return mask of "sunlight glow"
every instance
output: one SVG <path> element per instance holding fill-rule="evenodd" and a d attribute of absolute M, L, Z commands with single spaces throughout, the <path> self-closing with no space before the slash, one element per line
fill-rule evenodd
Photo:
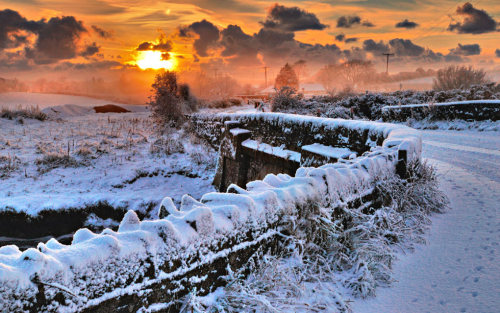
<path fill-rule="evenodd" d="M 149 50 L 147 51 L 141 51 L 138 56 L 135 62 L 142 69 L 162 69 L 171 70 L 175 69 L 176 63 L 175 58 L 171 55 L 170 59 L 166 60 L 162 60 L 162 52 Z"/>

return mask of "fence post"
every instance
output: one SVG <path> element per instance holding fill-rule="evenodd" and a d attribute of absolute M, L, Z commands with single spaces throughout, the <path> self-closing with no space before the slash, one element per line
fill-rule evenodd
<path fill-rule="evenodd" d="M 402 179 L 406 179 L 407 177 L 407 159 L 408 155 L 407 150 L 403 150 L 402 149 L 398 150 L 398 160 L 396 164 L 396 172 Z"/>

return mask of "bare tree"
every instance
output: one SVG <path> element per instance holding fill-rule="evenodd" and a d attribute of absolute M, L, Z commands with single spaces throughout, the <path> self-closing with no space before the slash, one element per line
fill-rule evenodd
<path fill-rule="evenodd" d="M 487 83 L 486 74 L 482 69 L 475 69 L 471 66 L 468 67 L 464 66 L 450 66 L 443 69 L 438 70 L 436 79 L 434 80 L 433 87 L 436 90 L 467 89 L 473 85 L 479 85 Z"/>
<path fill-rule="evenodd" d="M 331 64 L 326 66 L 320 71 L 319 78 L 327 92 L 332 93 L 336 88 L 341 89 L 354 89 L 368 82 L 374 76 L 375 72 L 373 65 L 370 61 L 356 60 L 350 60 L 341 64 L 335 65 Z"/>

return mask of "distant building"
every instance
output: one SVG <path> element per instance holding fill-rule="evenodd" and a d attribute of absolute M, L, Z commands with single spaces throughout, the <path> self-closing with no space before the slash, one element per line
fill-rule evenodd
<path fill-rule="evenodd" d="M 296 92 L 304 94 L 304 96 L 322 95 L 327 94 L 327 92 L 323 86 L 322 84 L 316 83 L 303 83 L 305 84 L 300 84 L 300 88 Z M 275 87 L 274 86 L 270 86 L 260 91 L 260 94 L 271 95 L 275 93 L 276 93 Z"/>

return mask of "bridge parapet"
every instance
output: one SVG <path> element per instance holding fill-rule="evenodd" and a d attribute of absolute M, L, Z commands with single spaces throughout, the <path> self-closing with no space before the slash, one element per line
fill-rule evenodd
<path fill-rule="evenodd" d="M 224 279 L 231 271 L 237 271 L 252 258 L 257 258 L 266 251 L 279 251 L 283 238 L 281 234 L 291 231 L 295 221 L 322 208 L 336 212 L 346 208 L 367 208 L 380 206 L 374 193 L 373 176 L 382 171 L 394 171 L 404 150 L 407 159 L 420 157 L 421 140 L 417 132 L 407 127 L 380 123 L 363 123 L 338 120 L 306 120 L 300 117 L 278 115 L 237 117 L 229 115 L 223 118 L 215 117 L 215 122 L 224 129 L 225 137 L 219 136 L 217 141 L 228 140 L 229 147 L 222 153 L 228 158 L 237 158 L 238 153 L 249 153 L 245 149 L 258 150 L 250 137 L 259 132 L 258 121 L 266 121 L 262 129 L 273 130 L 270 125 L 280 126 L 283 131 L 264 134 L 275 147 L 280 137 L 291 140 L 300 134 L 292 124 L 303 125 L 303 132 L 298 139 L 302 141 L 301 147 L 315 144 L 325 144 L 317 134 L 327 135 L 338 127 L 344 135 L 351 132 L 356 144 L 371 147 L 363 152 L 356 150 L 358 157 L 316 167 L 299 167 L 294 174 L 267 174 L 262 179 L 248 182 L 243 188 L 235 184 L 228 185 L 227 192 L 207 193 L 199 200 L 184 195 L 180 207 L 176 207 L 170 198 L 165 198 L 161 205 L 159 219 L 141 221 L 133 211 L 129 211 L 124 217 L 117 232 L 106 228 L 100 235 L 83 228 L 76 232 L 71 245 L 63 245 L 54 239 L 22 252 L 15 246 L 0 247 L 0 307 L 7 312 L 27 311 L 34 312 L 133 312 L 154 307 L 164 312 L 175 311 L 181 304 L 176 300 L 196 289 L 201 296 L 226 283 Z M 282 147 L 283 153 L 288 153 L 299 146 L 291 142 Z M 276 123 L 276 119 L 294 127 L 289 131 L 284 129 L 282 123 Z M 305 148 L 314 151 L 318 146 Z M 311 134 L 317 138 L 306 140 Z M 293 137 L 282 137 L 287 134 Z"/>

